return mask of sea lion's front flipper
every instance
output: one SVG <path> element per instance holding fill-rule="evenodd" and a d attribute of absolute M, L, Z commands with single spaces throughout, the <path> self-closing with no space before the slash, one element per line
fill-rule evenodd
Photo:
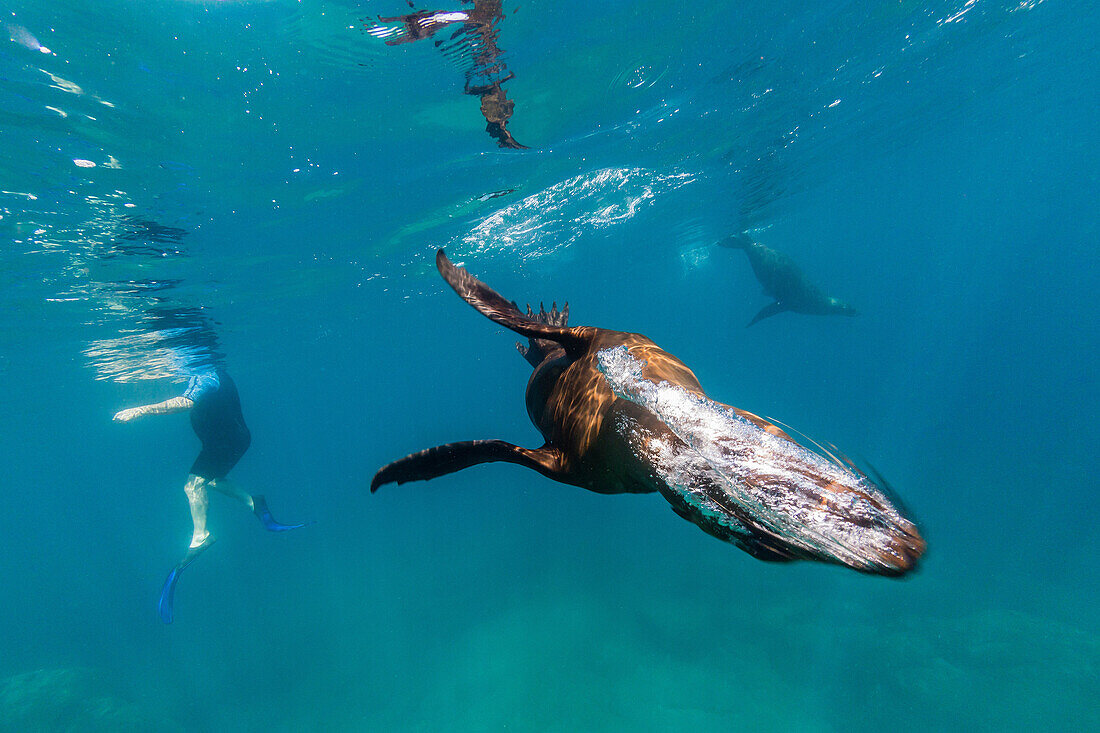
<path fill-rule="evenodd" d="M 510 462 L 530 468 L 556 480 L 560 480 L 561 456 L 557 450 L 548 446 L 535 450 L 527 449 L 499 440 L 474 440 L 447 444 L 427 449 L 407 456 L 383 467 L 374 476 L 371 483 L 371 493 L 375 492 L 382 485 L 395 482 L 399 484 L 417 480 L 428 480 L 478 464 L 492 462 Z"/>
<path fill-rule="evenodd" d="M 587 350 L 594 329 L 561 327 L 537 321 L 524 315 L 513 302 L 509 301 L 487 285 L 474 277 L 464 268 L 455 266 L 447 257 L 443 249 L 437 251 L 436 264 L 442 276 L 461 298 L 491 320 L 529 338 L 549 340 L 559 343 L 570 356 L 576 356 Z"/>
<path fill-rule="evenodd" d="M 786 310 L 785 306 L 779 302 L 775 302 L 761 309 L 752 320 L 748 323 L 746 327 L 750 327 L 760 321 L 766 318 L 777 314 Z"/>
<path fill-rule="evenodd" d="M 700 512 L 698 508 L 690 506 L 673 489 L 661 490 L 662 495 L 668 500 L 671 508 L 679 517 L 700 527 L 704 532 L 725 542 L 730 542 L 757 559 L 773 562 L 787 562 L 797 559 L 792 555 L 771 547 L 745 527 L 739 526 L 737 530 L 732 529 L 731 524 L 718 521 L 719 515 Z"/>

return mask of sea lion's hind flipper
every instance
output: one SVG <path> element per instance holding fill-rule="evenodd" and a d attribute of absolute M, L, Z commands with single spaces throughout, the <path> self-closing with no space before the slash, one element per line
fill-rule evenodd
<path fill-rule="evenodd" d="M 493 289 L 473 276 L 463 268 L 455 266 L 447 257 L 443 249 L 437 251 L 436 264 L 442 276 L 461 298 L 491 320 L 529 338 L 553 341 L 559 344 L 571 355 L 578 355 L 586 351 L 591 337 L 592 329 L 562 327 L 539 322 L 524 315 L 513 302 L 507 300 Z"/>
<path fill-rule="evenodd" d="M 560 346 L 555 342 L 544 339 L 530 338 L 526 345 L 521 342 L 516 343 L 517 351 L 534 367 L 539 366 L 549 353 Z M 545 324 L 564 328 L 568 326 L 569 306 L 568 302 L 564 303 L 563 308 L 559 311 L 555 300 L 550 311 L 546 311 L 544 304 L 540 302 L 540 312 L 536 314 L 528 303 L 526 310 L 526 315 L 528 319 Z"/>
<path fill-rule="evenodd" d="M 510 462 L 530 468 L 554 479 L 560 471 L 560 454 L 554 449 L 545 446 L 537 450 L 526 449 L 500 440 L 474 440 L 447 444 L 420 451 L 386 465 L 377 472 L 371 481 L 371 493 L 375 492 L 382 485 L 395 482 L 399 484 L 417 480 L 428 480 L 464 469 L 477 464 L 492 462 Z"/>
<path fill-rule="evenodd" d="M 781 302 L 774 302 L 761 309 L 752 320 L 748 323 L 746 327 L 750 327 L 760 321 L 764 319 L 775 315 L 786 310 L 786 308 Z"/>

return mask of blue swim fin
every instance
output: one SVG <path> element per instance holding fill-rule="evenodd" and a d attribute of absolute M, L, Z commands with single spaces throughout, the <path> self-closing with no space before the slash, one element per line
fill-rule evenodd
<path fill-rule="evenodd" d="M 266 501 L 263 495 L 256 495 L 252 497 L 254 506 L 254 513 L 263 525 L 265 529 L 275 532 L 289 531 L 307 526 L 308 523 L 301 523 L 288 525 L 277 522 L 272 516 L 267 506 Z"/>
<path fill-rule="evenodd" d="M 216 540 L 210 534 L 200 546 L 190 548 L 184 558 L 170 572 L 162 588 L 158 602 L 158 612 L 164 624 L 172 624 L 174 617 L 173 609 L 175 588 L 182 571 Z"/>
<path fill-rule="evenodd" d="M 173 613 L 174 593 L 177 582 L 181 573 L 181 568 L 178 566 L 171 570 L 167 578 L 161 591 L 158 603 L 158 612 L 163 623 L 167 624 L 171 624 L 174 618 Z"/>

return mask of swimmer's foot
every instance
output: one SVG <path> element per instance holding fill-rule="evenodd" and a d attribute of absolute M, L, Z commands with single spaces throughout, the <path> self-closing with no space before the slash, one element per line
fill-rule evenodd
<path fill-rule="evenodd" d="M 213 535 L 209 535 L 198 545 L 190 548 L 184 557 L 170 572 L 162 588 L 158 602 L 158 612 L 164 624 L 172 623 L 174 616 L 173 608 L 175 587 L 183 570 L 216 541 Z"/>
<path fill-rule="evenodd" d="M 266 501 L 263 495 L 255 495 L 252 497 L 254 505 L 253 512 L 267 530 L 275 532 L 287 531 L 307 526 L 308 523 L 290 524 L 283 524 L 276 521 L 272 516 L 266 504 Z"/>
<path fill-rule="evenodd" d="M 208 534 L 204 540 L 198 545 L 190 547 L 184 557 L 176 567 L 181 571 L 185 568 L 214 543 L 215 539 L 212 534 Z"/>

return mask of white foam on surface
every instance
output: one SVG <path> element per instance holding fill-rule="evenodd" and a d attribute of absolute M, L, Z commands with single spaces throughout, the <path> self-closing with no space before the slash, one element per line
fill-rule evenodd
<path fill-rule="evenodd" d="M 483 257 L 499 251 L 527 259 L 547 256 L 571 245 L 591 230 L 605 229 L 630 220 L 663 195 L 691 183 L 695 176 L 682 172 L 663 173 L 643 168 L 606 168 L 593 171 L 561 181 L 498 210 L 478 223 L 461 241 L 455 249 L 467 257 Z"/>

